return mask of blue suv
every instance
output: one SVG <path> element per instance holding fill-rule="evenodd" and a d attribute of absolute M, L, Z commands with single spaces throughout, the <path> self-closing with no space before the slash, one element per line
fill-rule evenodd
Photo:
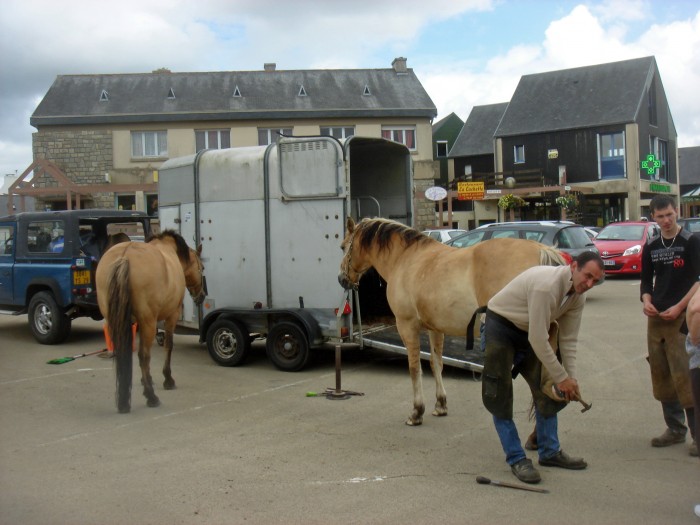
<path fill-rule="evenodd" d="M 96 267 L 102 254 L 109 246 L 114 234 L 125 233 L 130 236 L 147 237 L 151 231 L 150 218 L 142 212 L 95 209 L 45 212 L 25 212 L 0 218 L 0 313 L 14 315 L 27 314 L 32 334 L 40 344 L 57 344 L 63 342 L 70 334 L 72 320 L 79 317 L 90 317 L 97 320 L 102 319 L 97 303 L 94 277 Z"/>

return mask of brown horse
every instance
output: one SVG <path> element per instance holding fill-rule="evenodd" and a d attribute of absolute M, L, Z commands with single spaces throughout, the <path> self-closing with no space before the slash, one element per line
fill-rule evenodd
<path fill-rule="evenodd" d="M 175 388 L 170 366 L 174 331 L 181 312 L 185 287 L 189 292 L 196 304 L 201 304 L 206 294 L 203 277 L 203 266 L 200 258 L 201 244 L 195 252 L 180 235 L 171 230 L 167 230 L 145 242 L 123 242 L 115 245 L 104 254 L 97 267 L 96 274 L 97 295 L 100 310 L 107 323 L 110 337 L 113 341 L 116 364 L 117 404 L 120 413 L 130 412 L 132 373 L 132 322 L 138 323 L 139 339 L 139 361 L 142 374 L 143 393 L 149 407 L 159 406 L 160 402 L 153 389 L 153 381 L 150 374 L 150 350 L 156 335 L 158 321 L 164 321 L 164 347 L 166 354 L 163 370 L 165 390 Z"/>
<path fill-rule="evenodd" d="M 560 265 L 566 262 L 558 250 L 533 241 L 507 238 L 489 240 L 467 248 L 454 248 L 436 241 L 416 230 L 394 221 L 382 219 L 364 219 L 358 224 L 348 217 L 346 234 L 341 246 L 345 254 L 340 266 L 339 282 L 345 289 L 356 288 L 363 273 L 373 266 L 386 282 L 386 297 L 396 320 L 397 329 L 407 350 L 410 374 L 413 386 L 413 411 L 406 423 L 410 425 L 421 425 L 425 410 L 420 359 L 420 329 L 428 329 L 430 344 L 430 365 L 436 381 L 436 403 L 433 416 L 447 415 L 446 395 L 442 379 L 442 356 L 444 335 L 464 336 L 478 309 L 485 306 L 490 298 L 522 271 L 536 265 Z"/>

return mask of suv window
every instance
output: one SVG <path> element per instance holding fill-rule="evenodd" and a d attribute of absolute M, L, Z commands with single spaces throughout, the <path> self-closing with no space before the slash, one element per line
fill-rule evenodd
<path fill-rule="evenodd" d="M 63 237 L 64 233 L 64 225 L 63 221 L 36 221 L 28 224 L 28 233 L 27 244 L 29 253 L 63 253 L 64 243 Z"/>
<path fill-rule="evenodd" d="M 494 231 L 492 237 L 490 238 L 520 238 L 519 231 L 515 230 L 501 230 L 499 231 Z"/>
<path fill-rule="evenodd" d="M 580 227 L 572 227 L 568 228 L 565 228 L 559 231 L 555 238 L 555 245 L 560 248 L 567 249 L 582 248 L 591 243 L 591 242 L 584 229 Z"/>
<path fill-rule="evenodd" d="M 10 225 L 0 225 L 0 255 L 11 255 L 13 252 L 13 232 L 14 228 Z"/>
<path fill-rule="evenodd" d="M 526 239 L 541 242 L 541 241 L 545 234 L 545 232 L 539 231 L 523 231 L 523 237 Z"/>

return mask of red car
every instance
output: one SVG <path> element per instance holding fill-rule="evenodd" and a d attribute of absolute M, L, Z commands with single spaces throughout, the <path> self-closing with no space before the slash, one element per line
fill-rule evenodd
<path fill-rule="evenodd" d="M 641 274 L 641 260 L 642 248 L 647 241 L 660 235 L 660 230 L 656 222 L 641 222 L 628 221 L 609 224 L 600 231 L 594 240 L 594 244 L 598 249 L 603 260 L 606 274 Z"/>

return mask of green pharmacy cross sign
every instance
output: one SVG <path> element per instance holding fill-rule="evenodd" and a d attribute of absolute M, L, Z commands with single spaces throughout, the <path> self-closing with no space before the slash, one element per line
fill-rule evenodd
<path fill-rule="evenodd" d="M 657 159 L 654 154 L 649 154 L 651 155 L 647 155 L 646 160 L 641 161 L 641 168 L 647 170 L 647 174 L 651 175 L 655 173 L 655 171 L 661 167 L 661 161 Z"/>

